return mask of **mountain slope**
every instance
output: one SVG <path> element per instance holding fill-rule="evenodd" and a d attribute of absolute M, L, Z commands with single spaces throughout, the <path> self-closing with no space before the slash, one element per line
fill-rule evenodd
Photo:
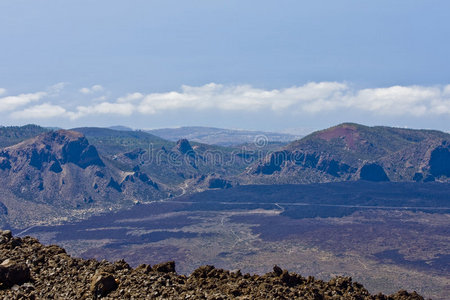
<path fill-rule="evenodd" d="M 260 158 L 254 153 L 244 149 L 227 147 L 191 142 L 186 139 L 180 139 L 176 142 L 165 140 L 152 134 L 142 131 L 119 131 L 110 129 L 89 127 L 72 129 L 84 134 L 103 156 L 105 160 L 120 169 L 127 172 L 138 168 L 147 173 L 158 181 L 181 191 L 180 186 L 195 184 L 195 182 L 202 181 L 208 176 L 225 177 L 237 175 L 244 170 L 251 163 Z"/>
<path fill-rule="evenodd" d="M 124 207 L 133 203 L 151 201 L 204 190 L 228 188 L 238 184 L 310 183 L 354 180 L 385 181 L 450 181 L 450 135 L 437 131 L 404 129 L 384 127 L 369 127 L 356 124 L 346 123 L 310 135 L 288 145 L 281 150 L 267 153 L 268 149 L 256 147 L 254 151 L 195 143 L 182 139 L 175 143 L 141 131 L 120 131 L 102 128 L 78 128 L 72 131 L 62 130 L 54 131 L 32 126 L 3 128 L 6 133 L 2 140 L 8 147 L 0 148 L 0 222 L 19 228 L 42 221 L 57 222 L 62 217 L 86 216 L 97 212 Z M 42 131 L 40 135 L 24 141 L 26 137 Z M 22 141 L 17 144 L 10 146 L 14 141 Z"/>
<path fill-rule="evenodd" d="M 254 161 L 256 157 L 246 156 L 243 152 L 230 148 L 194 143 L 182 139 L 174 143 L 141 131 L 120 131 L 102 128 L 79 128 L 72 130 L 48 131 L 14 145 L 0 149 L 0 194 L 0 224 L 19 228 L 44 223 L 56 223 L 66 218 L 85 217 L 103 211 L 119 209 L 135 203 L 147 202 L 210 188 L 226 188 L 231 186 L 231 182 L 222 178 L 243 172 L 249 161 Z M 18 127 L 13 130 L 27 132 L 28 127 Z M 4 138 L 9 144 L 15 139 Z M 36 131 L 40 131 L 41 127 L 35 127 Z"/>
<path fill-rule="evenodd" d="M 48 223 L 55 221 L 61 217 L 97 211 L 103 211 L 128 205 L 138 201 L 159 199 L 165 195 L 156 182 L 152 181 L 148 175 L 137 170 L 133 172 L 124 172 L 105 161 L 82 134 L 74 131 L 59 130 L 44 133 L 15 145 L 0 150 L 0 189 L 3 196 L 1 201 L 8 211 L 3 214 L 3 221 L 19 228 L 24 225 L 31 225 L 44 220 Z"/>
<path fill-rule="evenodd" d="M 345 123 L 331 128 L 313 133 L 302 139 L 287 145 L 283 150 L 274 152 L 266 157 L 260 162 L 250 167 L 247 171 L 253 181 L 263 181 L 270 179 L 277 182 L 322 182 L 363 179 L 373 181 L 434 181 L 448 181 L 450 172 L 450 135 L 442 132 L 429 130 L 418 130 L 384 127 L 371 127 L 350 123 Z"/>

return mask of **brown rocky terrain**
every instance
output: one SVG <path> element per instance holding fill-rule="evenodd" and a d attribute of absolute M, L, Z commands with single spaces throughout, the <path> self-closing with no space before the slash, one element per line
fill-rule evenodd
<path fill-rule="evenodd" d="M 275 266 L 272 272 L 262 275 L 242 274 L 239 270 L 232 272 L 210 266 L 201 266 L 188 276 L 176 274 L 174 261 L 153 265 L 141 265 L 133 269 L 123 260 L 112 263 L 105 261 L 85 260 L 67 255 L 64 249 L 54 245 L 44 246 L 32 237 L 17 238 L 12 236 L 10 231 L 0 231 L 0 295 L 2 299 L 177 299 L 381 299 L 403 300 L 424 298 L 414 292 L 401 291 L 389 296 L 380 294 L 372 295 L 360 284 L 347 277 L 336 277 L 327 282 L 310 277 L 306 278 Z"/>

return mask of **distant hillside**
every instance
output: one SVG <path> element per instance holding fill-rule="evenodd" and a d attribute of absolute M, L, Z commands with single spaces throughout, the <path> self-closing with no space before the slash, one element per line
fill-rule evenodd
<path fill-rule="evenodd" d="M 279 151 L 275 151 L 247 170 L 251 181 L 290 182 L 322 182 L 352 180 L 360 179 L 374 181 L 449 181 L 450 175 L 450 135 L 441 131 L 404 129 L 378 126 L 371 127 L 350 123 L 345 123 L 328 129 L 315 132 L 297 141 L 291 143 Z"/>
<path fill-rule="evenodd" d="M 39 126 L 30 124 L 31 125 L 19 126 L 10 126 L 6 127 L 0 126 L 0 148 L 10 146 L 16 144 L 25 140 L 36 136 L 44 132 L 50 131 L 51 130 Z"/>
<path fill-rule="evenodd" d="M 133 131 L 133 129 L 129 127 L 120 125 L 115 125 L 117 126 L 113 126 L 107 127 L 110 129 L 122 131 Z"/>
<path fill-rule="evenodd" d="M 181 127 L 179 128 L 170 128 L 147 130 L 148 132 L 161 137 L 165 139 L 175 141 L 182 138 L 201 143 L 225 146 L 233 146 L 242 144 L 258 142 L 258 143 L 275 142 L 290 142 L 300 138 L 301 136 L 279 133 L 258 131 L 238 130 L 226 129 L 207 127 Z M 266 138 L 268 140 L 261 140 Z"/>

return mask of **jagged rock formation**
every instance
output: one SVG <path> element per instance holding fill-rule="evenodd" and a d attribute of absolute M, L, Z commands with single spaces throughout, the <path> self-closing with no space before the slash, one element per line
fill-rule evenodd
<path fill-rule="evenodd" d="M 450 177 L 450 148 L 446 141 L 441 145 L 437 147 L 431 152 L 429 162 L 429 171 L 431 175 L 435 177 L 444 176 Z"/>
<path fill-rule="evenodd" d="M 450 181 L 450 135 L 439 131 L 406 129 L 385 127 L 369 127 L 350 123 L 346 123 L 328 129 L 316 132 L 298 141 L 291 143 L 282 150 L 271 153 L 261 161 L 249 167 L 243 179 L 247 182 L 256 183 L 260 182 L 265 183 L 271 182 L 284 183 L 301 183 L 324 182 L 353 180 L 386 181 Z"/>
<path fill-rule="evenodd" d="M 12 237 L 10 231 L 0 231 L 0 258 L 3 262 L 0 266 L 0 298 L 5 299 L 169 299 L 332 299 L 421 300 L 424 298 L 414 292 L 400 291 L 390 296 L 380 294 L 372 295 L 360 284 L 352 281 L 350 277 L 336 277 L 327 282 L 310 277 L 306 278 L 275 266 L 272 272 L 262 275 L 243 274 L 239 271 L 232 272 L 210 266 L 199 267 L 189 276 L 175 274 L 175 262 L 164 263 L 153 266 L 141 265 L 133 270 L 124 260 L 113 263 L 105 261 L 85 260 L 67 255 L 64 249 L 54 245 L 44 246 L 32 237 L 18 238 Z"/>
<path fill-rule="evenodd" d="M 120 208 L 138 201 L 152 200 L 164 197 L 157 183 L 143 172 L 124 172 L 108 162 L 103 160 L 95 147 L 91 145 L 83 134 L 74 131 L 58 130 L 44 133 L 15 145 L 0 149 L 0 192 L 5 196 L 0 207 L 5 213 L 0 216 L 0 223 L 6 223 L 19 228 L 26 223 L 28 227 L 43 219 L 48 223 L 63 216 L 67 217 L 79 210 L 108 210 L 112 207 Z"/>
<path fill-rule="evenodd" d="M 185 181 L 188 188 L 189 187 L 193 187 L 186 191 L 186 193 L 191 194 L 194 192 L 199 192 L 204 190 L 213 189 L 228 189 L 234 186 L 236 186 L 239 184 L 237 182 L 225 178 L 220 175 L 215 173 L 210 173 L 212 174 L 197 176 L 192 178 Z"/>
<path fill-rule="evenodd" d="M 184 154 L 188 154 L 193 155 L 194 153 L 194 151 L 192 147 L 187 139 L 181 139 L 177 141 L 176 148 L 180 153 Z"/>

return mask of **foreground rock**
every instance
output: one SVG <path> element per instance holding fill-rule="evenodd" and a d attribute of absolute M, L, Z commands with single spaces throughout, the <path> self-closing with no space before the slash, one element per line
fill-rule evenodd
<path fill-rule="evenodd" d="M 133 270 L 124 260 L 111 263 L 106 261 L 86 260 L 71 257 L 59 246 L 44 246 L 32 237 L 14 238 L 9 231 L 2 231 L 0 235 L 0 258 L 3 262 L 0 266 L 0 299 L 172 299 L 340 299 L 364 299 L 391 300 L 424 299 L 415 292 L 400 291 L 393 295 L 387 296 L 381 294 L 371 295 L 362 285 L 352 281 L 350 277 L 338 277 L 326 282 L 311 277 L 305 278 L 297 274 L 286 271 L 277 266 L 271 272 L 261 276 L 257 275 L 243 274 L 239 271 L 232 272 L 209 266 L 201 266 L 189 276 L 176 274 L 174 261 L 153 266 L 141 265 Z"/>

